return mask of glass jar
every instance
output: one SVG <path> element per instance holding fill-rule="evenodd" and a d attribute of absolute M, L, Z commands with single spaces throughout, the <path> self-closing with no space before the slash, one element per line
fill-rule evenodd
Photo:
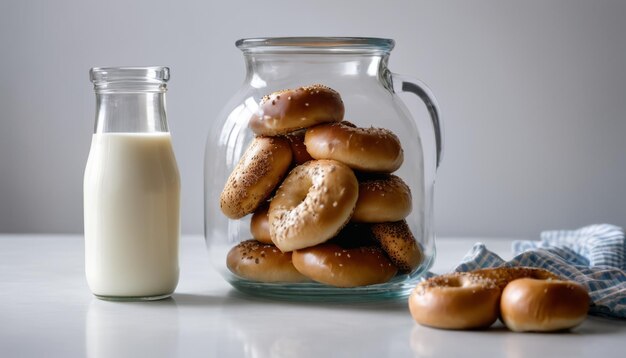
<path fill-rule="evenodd" d="M 168 129 L 165 107 L 166 83 L 169 79 L 169 69 L 165 67 L 115 67 L 115 68 L 91 68 L 90 75 L 96 94 L 96 122 L 84 178 L 85 269 L 89 288 L 98 298 L 112 300 L 152 300 L 166 298 L 175 290 L 179 278 L 178 251 L 180 228 L 180 179 Z"/>
<path fill-rule="evenodd" d="M 256 295 L 301 300 L 371 300 L 407 296 L 418 280 L 432 265 L 435 255 L 433 223 L 433 195 L 435 172 L 442 155 L 442 135 L 437 104 L 429 89 L 418 81 L 394 74 L 387 68 L 389 55 L 394 46 L 394 40 L 374 38 L 338 38 L 317 37 L 313 38 L 260 38 L 238 40 L 235 45 L 243 52 L 247 71 L 245 81 L 212 124 L 208 135 L 205 157 L 205 236 L 211 262 L 229 283 L 239 290 Z M 396 134 L 404 151 L 404 163 L 393 173 L 405 181 L 412 193 L 412 210 L 405 220 L 421 253 L 421 261 L 407 272 L 399 273 L 386 282 L 356 287 L 336 287 L 314 281 L 302 282 L 261 282 L 232 273 L 227 266 L 227 254 L 238 243 L 253 238 L 250 230 L 251 214 L 235 220 L 226 217 L 220 207 L 220 196 L 227 180 L 255 136 L 249 125 L 252 116 L 263 115 L 261 108 L 263 97 L 277 91 L 295 88 L 319 83 L 337 91 L 342 98 L 345 110 L 344 119 L 359 127 L 367 128 L 371 127 L 384 128 Z M 406 92 L 416 94 L 425 104 L 432 120 L 414 120 L 406 106 L 396 94 Z M 424 136 L 432 142 L 432 148 L 424 148 Z"/>

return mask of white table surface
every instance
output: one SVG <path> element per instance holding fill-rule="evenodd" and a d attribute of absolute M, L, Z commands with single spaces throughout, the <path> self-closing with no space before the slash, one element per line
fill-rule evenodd
<path fill-rule="evenodd" d="M 282 302 L 245 296 L 233 290 L 210 266 L 202 236 L 184 236 L 181 243 L 181 276 L 178 289 L 171 299 L 161 301 L 124 303 L 100 301 L 92 296 L 84 278 L 83 241 L 81 236 L 21 235 L 0 235 L 0 357 L 285 357 L 408 357 L 412 356 L 437 357 L 626 357 L 626 322 L 591 317 L 570 333 L 538 334 L 509 332 L 498 323 L 487 331 L 447 331 L 421 327 L 413 322 L 405 301 L 391 301 L 363 304 L 335 304 Z M 446 272 L 468 251 L 476 239 L 439 239 L 438 244 L 438 257 L 433 271 Z M 509 258 L 510 240 L 483 240 L 489 248 Z"/>

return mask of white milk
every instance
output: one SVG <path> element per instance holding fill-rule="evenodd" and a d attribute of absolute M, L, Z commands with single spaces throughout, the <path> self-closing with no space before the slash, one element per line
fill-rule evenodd
<path fill-rule="evenodd" d="M 180 228 L 180 180 L 169 133 L 94 133 L 84 178 L 84 215 L 86 255 L 86 274 L 89 287 L 95 295 L 114 297 L 145 297 L 167 295 L 173 292 L 178 282 L 178 247 Z"/>

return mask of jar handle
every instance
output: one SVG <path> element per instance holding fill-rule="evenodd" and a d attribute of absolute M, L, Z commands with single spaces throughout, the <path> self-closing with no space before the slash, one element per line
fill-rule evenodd
<path fill-rule="evenodd" d="M 391 75 L 392 79 L 393 89 L 396 93 L 405 92 L 412 93 L 418 96 L 425 104 L 432 120 L 435 138 L 436 154 L 436 167 L 438 168 L 441 162 L 443 153 L 443 137 L 442 124 L 440 116 L 440 111 L 435 97 L 431 90 L 422 82 L 416 79 L 410 78 L 406 76 L 393 73 Z"/>

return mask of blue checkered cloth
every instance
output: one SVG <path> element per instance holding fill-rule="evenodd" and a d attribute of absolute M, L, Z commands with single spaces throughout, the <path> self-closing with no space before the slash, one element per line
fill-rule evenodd
<path fill-rule="evenodd" d="M 464 272 L 482 268 L 506 266 L 504 267 L 524 266 L 544 268 L 565 278 L 579 282 L 588 289 L 591 299 L 590 314 L 601 316 L 626 319 L 626 241 L 624 232 L 620 227 L 605 224 L 587 226 L 577 230 L 569 231 L 548 231 L 541 233 L 541 241 L 514 241 L 513 246 L 514 258 L 507 262 L 494 253 L 490 251 L 481 243 L 477 243 L 463 259 L 455 271 Z"/>

